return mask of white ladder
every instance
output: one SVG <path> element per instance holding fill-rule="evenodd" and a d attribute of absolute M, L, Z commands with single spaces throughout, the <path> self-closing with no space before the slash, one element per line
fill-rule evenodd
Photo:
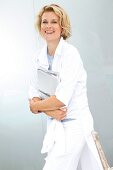
<path fill-rule="evenodd" d="M 104 170 L 113 170 L 113 167 L 110 167 L 106 158 L 103 150 L 99 140 L 99 136 L 97 132 L 96 131 L 92 131 L 92 135 L 97 149 L 101 162 Z"/>

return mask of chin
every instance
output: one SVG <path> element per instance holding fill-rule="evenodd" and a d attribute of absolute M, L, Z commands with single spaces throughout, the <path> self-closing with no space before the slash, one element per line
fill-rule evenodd
<path fill-rule="evenodd" d="M 60 37 L 56 37 L 56 39 L 53 35 L 53 37 L 46 37 L 45 40 L 48 41 L 59 41 L 60 39 Z"/>

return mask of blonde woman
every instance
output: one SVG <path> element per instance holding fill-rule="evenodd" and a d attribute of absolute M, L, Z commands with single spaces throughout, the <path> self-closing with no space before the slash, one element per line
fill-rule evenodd
<path fill-rule="evenodd" d="M 47 132 L 43 143 L 42 152 L 43 153 L 47 152 L 46 162 L 44 166 L 43 170 L 102 170 L 102 166 L 99 159 L 96 148 L 92 139 L 91 132 L 93 129 L 93 119 L 89 109 L 87 95 L 86 81 L 87 77 L 86 72 L 84 68 L 82 60 L 78 51 L 74 46 L 70 44 L 66 41 L 71 35 L 71 30 L 70 21 L 68 16 L 64 9 L 59 6 L 55 4 L 51 4 L 43 7 L 38 14 L 36 18 L 36 28 L 47 44 L 41 49 L 39 49 L 36 55 L 36 74 L 38 67 L 42 67 L 59 73 L 60 81 L 56 89 L 55 94 L 51 96 L 44 99 L 41 99 L 39 92 L 38 85 L 38 75 L 35 76 L 35 79 L 31 81 L 30 94 L 30 111 L 36 114 L 40 114 L 43 112 L 47 115 L 48 119 L 48 123 Z"/>

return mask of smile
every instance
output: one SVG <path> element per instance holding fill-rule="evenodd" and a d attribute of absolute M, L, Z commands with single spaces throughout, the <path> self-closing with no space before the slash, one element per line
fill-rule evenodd
<path fill-rule="evenodd" d="M 55 32 L 53 31 L 45 31 L 46 34 L 53 34 Z"/>

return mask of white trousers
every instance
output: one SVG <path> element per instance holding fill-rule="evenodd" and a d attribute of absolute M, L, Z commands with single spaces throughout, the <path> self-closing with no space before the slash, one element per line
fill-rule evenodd
<path fill-rule="evenodd" d="M 63 123 L 65 134 L 65 141 L 66 143 L 65 154 L 60 156 L 55 155 L 57 147 L 57 140 L 55 143 L 52 149 L 48 154 L 48 155 L 45 160 L 46 160 L 45 166 L 44 166 L 43 170 L 76 170 L 78 166 L 79 160 L 82 153 L 84 147 L 86 143 L 86 141 L 84 137 L 82 128 L 79 121 L 77 120 L 70 120 L 72 121 L 65 122 Z"/>

